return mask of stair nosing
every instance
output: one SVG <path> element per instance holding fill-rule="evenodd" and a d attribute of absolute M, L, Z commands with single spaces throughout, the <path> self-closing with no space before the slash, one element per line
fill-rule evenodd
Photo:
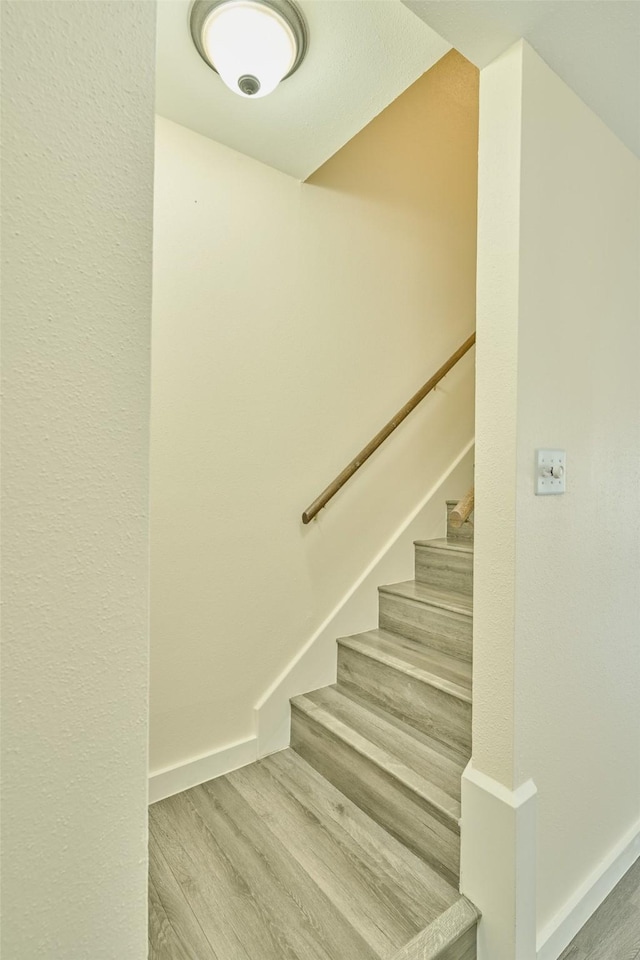
<path fill-rule="evenodd" d="M 449 822 L 459 827 L 461 808 L 461 803 L 388 752 L 370 741 L 367 737 L 330 712 L 326 707 L 314 703 L 305 693 L 291 699 L 291 707 L 303 713 L 313 721 L 329 728 L 331 732 L 379 769 L 396 780 L 430 806 L 436 810 Z M 408 772 L 409 778 L 394 771 L 377 756 L 373 754 L 380 754 Z M 453 809 L 447 809 L 442 802 L 431 795 L 430 790 L 435 791 L 448 799 Z M 369 749 L 364 749 L 362 745 L 353 741 L 353 734 L 359 740 L 368 745 Z M 333 722 L 326 724 L 318 714 L 328 717 Z M 413 777 L 427 786 L 427 790 L 418 783 L 412 783 Z M 348 699 L 343 692 L 335 690 L 339 696 Z M 361 705 L 355 704 L 359 709 L 366 710 Z M 342 730 L 335 730 L 336 724 Z M 342 734 L 347 731 L 347 736 Z"/>
<path fill-rule="evenodd" d="M 472 928 L 481 918 L 481 912 L 463 895 L 457 901 L 444 911 L 422 931 L 406 944 L 394 955 L 393 960 L 408 960 L 419 955 L 424 960 L 436 960 L 441 954 L 443 949 L 452 945 Z"/>
<path fill-rule="evenodd" d="M 451 551 L 464 554 L 473 555 L 474 551 L 473 545 L 469 545 L 469 541 L 459 540 L 461 541 L 452 541 L 446 538 L 438 538 L 431 540 L 417 540 L 413 541 L 415 547 L 446 551 Z"/>
<path fill-rule="evenodd" d="M 426 597 L 413 596 L 400 589 L 408 583 L 416 583 L 425 588 L 429 585 L 416 581 L 403 581 L 396 584 L 380 585 L 377 592 L 393 596 L 399 596 L 407 600 L 426 606 L 433 606 L 472 619 L 473 613 L 472 608 L 457 605 L 454 599 L 449 600 L 437 595 Z"/>
<path fill-rule="evenodd" d="M 351 635 L 337 639 L 338 644 L 370 658 L 380 663 L 384 663 L 408 676 L 412 676 L 417 680 L 469 704 L 472 704 L 472 694 L 460 685 L 434 674 L 424 669 L 413 665 L 390 653 L 385 653 L 374 648 L 362 650 L 361 647 L 365 645 L 365 640 L 358 641 L 358 636 L 366 636 L 366 633 L 362 635 Z"/>

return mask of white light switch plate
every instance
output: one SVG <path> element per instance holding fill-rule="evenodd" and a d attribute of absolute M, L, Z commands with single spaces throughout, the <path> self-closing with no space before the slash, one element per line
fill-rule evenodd
<path fill-rule="evenodd" d="M 564 494 L 566 487 L 566 452 L 562 450 L 538 449 L 536 453 L 536 470 L 535 491 L 536 495 L 553 495 Z"/>

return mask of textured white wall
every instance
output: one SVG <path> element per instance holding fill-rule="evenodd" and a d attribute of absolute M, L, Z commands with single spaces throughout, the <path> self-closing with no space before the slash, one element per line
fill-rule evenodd
<path fill-rule="evenodd" d="M 533 778 L 538 789 L 538 933 L 552 930 L 582 884 L 595 874 L 640 818 L 640 730 L 637 693 L 640 670 L 640 496 L 640 382 L 636 373 L 640 351 L 640 185 L 638 160 L 526 44 L 519 44 L 482 72 L 478 300 L 476 622 L 474 681 L 474 765 L 509 788 Z M 568 450 L 567 494 L 558 498 L 534 496 L 534 450 L 544 445 Z M 500 160 L 494 163 L 485 136 L 502 144 Z"/>
<path fill-rule="evenodd" d="M 533 777 L 539 790 L 538 913 L 541 926 L 552 920 L 555 912 L 640 817 L 640 720 L 637 708 L 640 677 L 640 329 L 640 162 L 554 73 L 525 44 L 523 64 L 516 542 L 516 726 L 515 783 Z M 547 446 L 567 449 L 569 487 L 564 497 L 542 498 L 532 495 L 532 461 L 535 447 Z"/>
<path fill-rule="evenodd" d="M 312 499 L 469 334 L 474 326 L 477 132 L 477 72 L 456 54 L 446 56 L 304 185 L 166 120 L 157 121 L 152 419 L 152 771 L 183 762 L 253 734 L 253 707 L 473 436 L 473 356 L 472 352 L 312 525 L 303 528 L 299 515 Z"/>
<path fill-rule="evenodd" d="M 146 814 L 148 614 L 148 418 L 152 218 L 154 3 L 2 2 L 3 231 L 2 346 L 2 720 L 3 778 L 2 835 L 3 957 L 19 960 L 142 960 L 146 955 Z"/>

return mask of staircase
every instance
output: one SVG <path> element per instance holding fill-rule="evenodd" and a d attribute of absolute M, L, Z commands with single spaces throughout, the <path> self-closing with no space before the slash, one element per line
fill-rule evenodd
<path fill-rule="evenodd" d="M 469 520 L 457 531 L 447 522 L 447 539 L 415 542 L 415 580 L 379 588 L 379 629 L 338 640 L 338 684 L 292 699 L 291 747 L 358 807 L 457 889 L 459 883 L 461 774 L 471 754 L 471 693 L 473 525 Z M 475 915 L 472 908 L 460 912 L 463 930 L 450 929 L 440 952 L 417 955 L 469 960 L 475 956 Z M 448 515 L 456 504 L 448 501 Z"/>
<path fill-rule="evenodd" d="M 291 749 L 150 807 L 152 852 L 170 868 L 171 848 L 184 875 L 184 861 L 175 852 L 177 823 L 183 832 L 180 843 L 207 844 L 208 856 L 202 855 L 202 870 L 218 871 L 212 863 L 224 847 L 224 872 L 240 873 L 245 889 L 255 875 L 257 893 L 243 899 L 245 912 L 229 922 L 243 948 L 234 954 L 229 941 L 220 944 L 223 886 L 213 893 L 218 925 L 208 938 L 213 956 L 356 960 L 475 960 L 477 911 L 459 892 L 461 774 L 471 754 L 471 685 L 473 524 L 469 521 L 455 530 L 447 518 L 447 539 L 415 543 L 415 580 L 379 588 L 379 628 L 338 640 L 338 683 L 291 700 Z M 167 960 L 192 954 L 158 946 L 178 908 L 158 891 L 165 879 L 157 860 L 152 879 L 151 957 Z M 187 870 L 188 894 L 193 900 L 194 866 Z M 206 918 L 189 902 L 206 936 Z M 286 948 L 273 931 L 281 923 Z M 198 946 L 198 960 L 208 957 Z"/>

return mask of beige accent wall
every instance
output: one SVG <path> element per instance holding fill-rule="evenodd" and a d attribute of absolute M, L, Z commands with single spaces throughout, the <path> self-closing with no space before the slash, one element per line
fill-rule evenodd
<path fill-rule="evenodd" d="M 538 937 L 542 942 L 556 931 L 607 867 L 620 843 L 640 828 L 640 724 L 638 718 L 638 681 L 640 677 L 640 426 L 638 359 L 640 355 L 640 162 L 526 44 L 519 44 L 482 72 L 479 231 L 476 501 L 477 506 L 474 663 L 474 766 L 510 789 L 532 778 L 538 789 L 537 898 Z M 559 497 L 534 496 L 534 452 L 543 446 L 567 451 L 567 493 Z M 526 863 L 521 874 L 535 870 L 535 864 Z"/>
<path fill-rule="evenodd" d="M 148 464 L 155 28 L 155 4 L 147 2 L 45 2 L 1 2 L 2 27 L 2 567 L 2 927 L 0 951 L 4 960 L 142 960 L 147 957 L 147 904 Z"/>
<path fill-rule="evenodd" d="M 154 773 L 253 735 L 253 707 L 473 436 L 473 353 L 468 357 L 311 526 L 300 524 L 301 510 L 474 329 L 478 77 L 476 69 L 457 54 L 448 54 L 304 184 L 159 117 L 156 156 L 151 492 L 152 500 L 152 583 L 151 768 Z"/>

